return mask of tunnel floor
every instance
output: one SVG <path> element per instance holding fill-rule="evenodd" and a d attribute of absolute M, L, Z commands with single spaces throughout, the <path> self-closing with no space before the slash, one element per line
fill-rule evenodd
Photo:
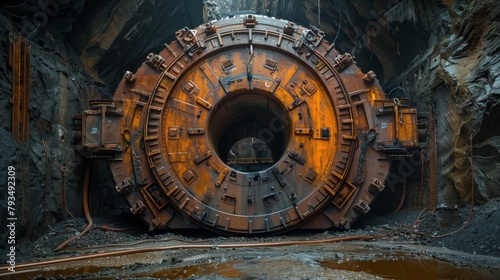
<path fill-rule="evenodd" d="M 323 279 L 334 278 L 357 279 L 412 279 L 416 275 L 422 279 L 497 279 L 500 275 L 500 247 L 496 238 L 500 233 L 499 225 L 500 213 L 487 205 L 475 208 L 468 224 L 470 208 L 461 208 L 452 213 L 454 218 L 443 218 L 443 213 L 414 210 L 403 210 L 390 215 L 380 216 L 372 213 L 360 220 L 350 231 L 294 231 L 290 234 L 271 237 L 221 237 L 202 231 L 160 232 L 149 234 L 142 224 L 127 215 L 94 217 L 94 223 L 114 227 L 133 227 L 130 231 L 118 232 L 94 228 L 87 234 L 71 243 L 64 250 L 52 251 L 64 240 L 78 233 L 85 225 L 85 220 L 79 220 L 81 226 L 71 219 L 57 223 L 53 228 L 59 233 L 51 232 L 41 235 L 29 245 L 26 241 L 18 260 L 16 274 L 21 279 L 55 279 L 60 276 L 66 279 L 77 279 L 84 277 L 99 279 L 145 279 L 223 279 L 285 279 Z M 48 265 L 38 265 L 54 259 L 65 259 L 65 261 Z M 33 262 L 33 267 L 22 267 Z"/>

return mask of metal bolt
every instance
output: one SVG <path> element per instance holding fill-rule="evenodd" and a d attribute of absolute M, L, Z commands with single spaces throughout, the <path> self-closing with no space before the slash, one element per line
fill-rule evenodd
<path fill-rule="evenodd" d="M 363 80 L 367 82 L 373 82 L 374 80 L 377 76 L 374 72 L 374 71 L 371 70 L 369 71 L 363 76 Z"/>
<path fill-rule="evenodd" d="M 127 81 L 131 82 L 135 80 L 136 78 L 136 76 L 130 71 L 126 71 L 123 76 L 123 79 L 124 77 Z"/>

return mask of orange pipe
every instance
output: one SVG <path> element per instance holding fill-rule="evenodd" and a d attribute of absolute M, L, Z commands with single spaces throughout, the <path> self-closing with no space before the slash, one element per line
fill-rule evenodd
<path fill-rule="evenodd" d="M 87 254 L 86 255 L 74 256 L 67 258 L 56 259 L 22 264 L 16 264 L 16 270 L 32 268 L 47 265 L 51 265 L 75 261 L 87 260 L 105 257 L 109 257 L 140 253 L 146 253 L 158 251 L 185 249 L 211 249 L 215 247 L 222 249 L 261 247 L 272 247 L 296 245 L 302 245 L 321 244 L 334 242 L 358 240 L 367 240 L 377 238 L 374 236 L 348 236 L 344 237 L 334 238 L 322 240 L 298 241 L 273 242 L 265 243 L 228 244 L 213 245 L 211 244 L 189 245 L 179 245 L 145 248 L 132 249 L 101 253 Z M 6 271 L 10 266 L 0 267 L 0 271 Z"/>

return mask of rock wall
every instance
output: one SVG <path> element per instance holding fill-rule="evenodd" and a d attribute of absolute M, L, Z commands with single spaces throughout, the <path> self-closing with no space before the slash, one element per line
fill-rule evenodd
<path fill-rule="evenodd" d="M 53 225 L 57 222 L 68 217 L 64 208 L 63 183 L 65 187 L 68 209 L 79 218 L 83 215 L 81 203 L 83 160 L 74 150 L 72 116 L 83 112 L 83 95 L 92 92 L 94 96 L 111 97 L 124 71 L 133 70 L 143 62 L 148 53 L 160 48 L 174 38 L 174 32 L 185 26 L 195 26 L 202 23 L 202 1 L 170 1 L 58 0 L 44 1 L 29 0 L 23 1 L 0 1 L 0 107 L 3 111 L 0 115 L 0 144 L 4 150 L 0 158 L 0 171 L 7 172 L 8 165 L 16 167 L 16 212 L 18 219 L 17 236 L 19 240 L 35 239 L 49 230 L 46 224 Z M 29 144 L 18 144 L 12 137 L 11 117 L 12 73 L 8 63 L 8 36 L 10 32 L 20 32 L 31 44 L 31 59 L 30 106 L 29 110 L 30 126 Z M 105 175 L 93 177 L 91 189 L 97 193 L 93 214 L 125 211 L 125 205 L 113 192 L 107 164 L 103 162 L 93 172 Z M 0 219 L 6 221 L 7 205 L 7 192 L 2 183 L 0 197 Z M 7 231 L 1 231 L 0 238 L 6 240 Z M 47 141 L 48 150 L 44 149 L 42 141 Z M 22 166 L 27 166 L 26 171 L 21 172 Z M 67 170 L 65 174 L 61 171 L 64 166 Z"/>
<path fill-rule="evenodd" d="M 450 145 L 439 145 L 439 151 L 442 157 L 442 168 L 440 175 L 444 180 L 443 193 L 456 193 L 460 196 L 451 201 L 454 202 L 468 200 L 471 194 L 472 182 L 471 169 L 473 164 L 475 190 L 474 194 L 477 202 L 482 203 L 500 194 L 500 128 L 495 124 L 498 119 L 500 111 L 500 58 L 498 54 L 500 50 L 500 21 L 500 8 L 496 1 L 488 0 L 486 1 L 475 1 L 466 8 L 457 10 L 452 27 L 453 32 L 442 41 L 443 47 L 442 58 L 438 75 L 448 90 L 448 110 L 443 113 L 438 122 L 450 129 L 440 132 Z M 471 151 L 474 155 L 472 163 L 470 156 Z M 470 142 L 472 136 L 472 151 Z"/>
<path fill-rule="evenodd" d="M 78 58 L 72 49 L 59 39 L 60 33 L 50 33 L 53 27 L 49 23 L 50 15 L 44 8 L 28 1 L 23 4 L 1 6 L 0 23 L 0 46 L 2 50 L 0 54 L 1 91 L 0 104 L 2 111 L 0 115 L 0 144 L 4 151 L 0 159 L 0 170 L 6 171 L 9 165 L 16 169 L 16 210 L 17 222 L 16 235 L 18 239 L 34 239 L 45 232 L 47 224 L 51 225 L 67 216 L 64 208 L 63 185 L 65 183 L 68 201 L 68 209 L 77 215 L 81 213 L 80 195 L 81 191 L 81 176 L 80 171 L 81 159 L 74 153 L 73 142 L 72 115 L 81 113 L 82 93 L 92 82 L 82 68 Z M 31 45 L 30 63 L 31 67 L 30 77 L 29 140 L 27 144 L 16 143 L 12 136 L 12 123 L 11 114 L 12 106 L 9 101 L 12 96 L 12 72 L 7 62 L 8 56 L 8 36 L 10 32 L 21 32 Z M 2 191 L 6 184 L 2 184 L 2 190 L 0 200 L 0 218 L 6 220 L 7 207 L 6 202 L 7 191 Z M 57 6 L 57 12 L 71 11 L 71 6 Z M 63 182 L 62 166 L 68 168 Z M 48 150 L 43 149 L 43 141 L 47 142 Z M 5 240 L 6 231 L 2 231 L 1 236 Z M 33 22 L 36 13 L 40 17 Z M 4 242 L 2 246 L 8 245 Z"/>
<path fill-rule="evenodd" d="M 202 14 L 202 1 L 148 0 L 127 0 L 123 1 L 97 0 L 87 0 L 80 15 L 76 19 L 71 32 L 67 36 L 68 41 L 79 55 L 87 72 L 100 84 L 106 85 L 107 91 L 113 93 L 125 70 L 135 70 L 145 59 L 148 53 L 156 52 L 162 48 L 163 44 L 171 41 L 175 38 L 174 33 L 181 28 L 200 25 L 203 21 Z"/>
<path fill-rule="evenodd" d="M 500 172 L 499 163 L 498 138 L 500 131 L 494 124 L 498 113 L 498 77 L 499 59 L 497 53 L 500 46 L 498 17 L 500 13 L 500 8 L 492 1 L 448 1 L 431 3 L 415 0 L 402 2 L 387 14 L 388 26 L 395 38 L 405 38 L 404 32 L 412 32 L 404 27 L 413 26 L 423 31 L 415 39 L 405 39 L 406 44 L 418 44 L 417 39 L 426 43 L 421 46 L 427 48 L 416 55 L 399 76 L 389 82 L 385 87 L 396 89 L 394 97 L 406 97 L 412 99 L 422 114 L 429 118 L 431 113 L 435 114 L 437 126 L 438 187 L 438 203 L 450 206 L 463 204 L 471 202 L 473 179 L 475 203 L 483 203 L 500 195 L 500 188 L 498 182 Z M 472 175 L 471 166 L 474 165 L 474 179 Z M 405 48 L 400 43 L 401 55 Z M 419 196 L 414 189 L 413 197 Z M 424 198 L 428 202 L 428 193 Z M 472 161 L 471 153 L 475 154 Z M 429 182 L 425 180 L 427 187 Z"/>

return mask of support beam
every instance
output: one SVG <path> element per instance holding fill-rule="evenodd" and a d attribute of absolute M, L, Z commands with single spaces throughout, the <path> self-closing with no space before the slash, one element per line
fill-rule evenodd
<path fill-rule="evenodd" d="M 19 143 L 28 143 L 29 139 L 29 113 L 30 91 L 30 45 L 23 36 L 17 33 L 11 33 L 9 36 L 9 64 L 12 69 L 12 83 L 13 95 L 10 101 L 12 104 L 12 134 L 14 139 Z"/>

